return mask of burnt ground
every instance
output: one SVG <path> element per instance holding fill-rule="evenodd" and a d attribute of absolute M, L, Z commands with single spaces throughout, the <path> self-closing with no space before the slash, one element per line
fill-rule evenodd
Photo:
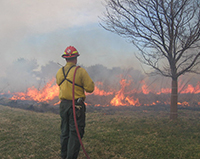
<path fill-rule="evenodd" d="M 25 100 L 10 100 L 9 98 L 3 97 L 4 98 L 0 98 L 0 104 L 6 106 L 10 106 L 8 107 L 23 109 L 32 111 L 46 113 L 44 112 L 49 112 L 57 114 L 59 113 L 59 105 L 54 105 L 50 103 L 56 103 L 54 102 L 47 103 L 45 102 L 40 102 Z M 171 106 L 163 104 L 159 104 L 148 106 L 140 105 L 142 106 L 110 106 L 112 105 L 104 106 L 97 106 L 89 104 L 88 104 L 86 108 L 87 108 L 87 112 L 102 112 L 105 114 L 115 114 L 116 111 L 141 111 L 145 112 L 150 111 L 165 111 L 169 112 Z M 197 105 L 186 107 L 185 105 L 184 107 L 179 105 L 178 107 L 179 111 L 180 109 L 184 109 L 196 111 L 200 111 L 200 106 L 197 106 Z"/>

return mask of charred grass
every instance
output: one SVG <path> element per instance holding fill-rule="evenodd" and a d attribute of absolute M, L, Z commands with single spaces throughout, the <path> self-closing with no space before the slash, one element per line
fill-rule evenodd
<path fill-rule="evenodd" d="M 151 110 L 145 111 L 134 111 L 130 110 L 123 110 L 114 111 L 114 113 L 106 113 L 107 111 L 100 110 L 87 113 L 87 118 L 85 134 L 83 140 L 83 142 L 87 152 L 91 159 L 200 159 L 200 111 L 183 110 L 179 110 L 179 116 L 177 121 L 170 121 L 168 111 L 155 111 Z M 12 108 L 0 105 L 0 158 L 5 159 L 59 159 L 60 147 L 59 134 L 60 136 L 60 118 L 58 114 L 46 113 L 38 113 L 30 111 Z M 86 159 L 82 150 L 80 150 L 79 159 Z"/>

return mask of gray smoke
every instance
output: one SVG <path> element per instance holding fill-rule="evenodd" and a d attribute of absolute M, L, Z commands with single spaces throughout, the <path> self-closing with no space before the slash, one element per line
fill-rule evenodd
<path fill-rule="evenodd" d="M 57 72 L 60 67 L 56 62 L 50 61 L 46 64 L 40 67 L 36 59 L 30 60 L 25 59 L 21 58 L 14 62 L 6 69 L 5 76 L 0 79 L 0 93 L 5 93 L 9 91 L 12 92 L 25 92 L 29 88 L 33 86 L 39 90 L 48 82 L 55 78 Z M 120 85 L 120 80 L 126 78 L 127 82 L 131 81 L 131 85 L 129 86 L 129 90 L 133 89 L 140 90 L 144 80 L 148 88 L 152 90 L 153 89 L 170 88 L 171 86 L 171 79 L 159 76 L 148 77 L 143 73 L 139 70 L 132 68 L 127 69 L 123 69 L 119 67 L 114 67 L 110 69 L 100 64 L 95 64 L 97 65 L 89 66 L 90 67 L 80 66 L 85 68 L 95 83 L 96 82 L 102 82 L 104 85 L 98 85 L 99 88 L 106 91 L 115 90 L 119 90 L 121 86 Z M 199 76 L 193 74 L 189 75 L 180 78 L 180 85 L 188 84 L 192 83 L 194 87 L 199 81 Z"/>

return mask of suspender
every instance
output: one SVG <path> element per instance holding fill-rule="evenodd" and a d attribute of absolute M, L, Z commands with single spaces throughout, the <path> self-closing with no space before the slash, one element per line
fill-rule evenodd
<path fill-rule="evenodd" d="M 64 79 L 62 80 L 58 86 L 59 86 L 66 80 L 72 84 L 73 82 L 71 80 L 67 79 L 67 76 L 72 67 L 76 66 L 74 65 L 70 67 L 66 74 L 65 75 L 64 67 L 62 67 L 63 75 L 64 75 Z M 75 85 L 81 87 L 83 89 L 84 89 L 83 86 L 81 86 L 75 83 Z"/>

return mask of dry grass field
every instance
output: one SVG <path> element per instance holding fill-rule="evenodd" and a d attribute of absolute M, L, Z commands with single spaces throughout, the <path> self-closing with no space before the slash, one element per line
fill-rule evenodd
<path fill-rule="evenodd" d="M 116 111 L 113 113 L 105 113 L 105 111 L 95 111 L 87 113 L 87 118 L 85 135 L 83 141 L 86 150 L 91 159 L 200 159 L 200 111 L 183 110 L 179 110 L 179 116 L 177 121 L 170 121 L 169 118 L 168 112 L 164 111 L 136 111 L 124 110 L 122 111 Z M 39 113 L 0 105 L 0 159 L 59 159 L 60 143 L 59 139 L 60 131 L 60 118 L 58 114 L 48 113 Z M 82 149 L 79 155 L 79 159 L 85 159 Z"/>

